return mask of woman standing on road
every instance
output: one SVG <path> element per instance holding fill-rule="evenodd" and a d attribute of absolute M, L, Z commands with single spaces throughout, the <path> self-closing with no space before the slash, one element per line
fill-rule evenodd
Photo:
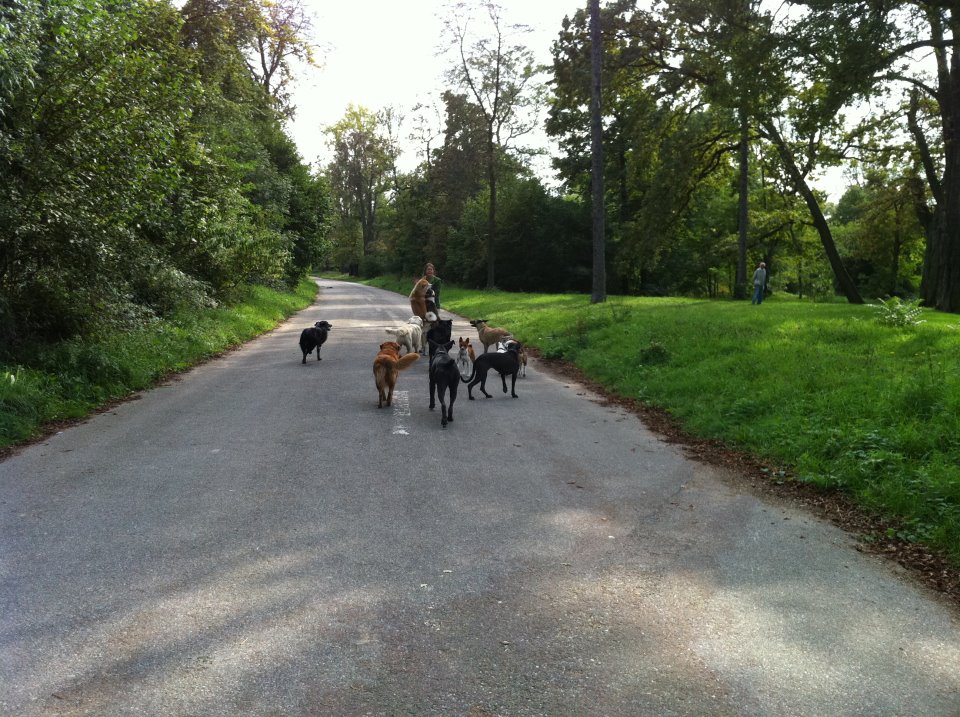
<path fill-rule="evenodd" d="M 442 281 L 440 277 L 436 275 L 434 265 L 431 263 L 426 263 L 424 271 L 424 276 L 426 277 L 434 291 L 434 301 L 438 310 L 441 306 L 440 297 L 440 292 Z"/>

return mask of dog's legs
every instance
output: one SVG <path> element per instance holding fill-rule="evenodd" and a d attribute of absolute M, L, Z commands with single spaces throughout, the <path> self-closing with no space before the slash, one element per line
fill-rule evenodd
<path fill-rule="evenodd" d="M 316 353 L 317 361 L 318 361 L 322 360 L 320 354 L 320 347 L 319 345 L 316 349 Z"/>
<path fill-rule="evenodd" d="M 507 391 L 506 374 L 501 374 L 502 383 L 503 389 L 503 393 L 507 393 Z"/>
<path fill-rule="evenodd" d="M 511 375 L 511 396 L 514 398 L 519 398 L 515 391 L 515 387 L 517 376 L 516 372 Z"/>

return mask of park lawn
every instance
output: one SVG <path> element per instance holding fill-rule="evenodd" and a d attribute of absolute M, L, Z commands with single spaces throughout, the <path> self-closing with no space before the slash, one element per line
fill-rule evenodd
<path fill-rule="evenodd" d="M 852 494 L 864 507 L 894 521 L 899 536 L 944 551 L 960 566 L 960 316 L 924 311 L 922 324 L 901 328 L 880 324 L 876 306 L 805 302 L 777 296 L 758 307 L 742 302 L 672 298 L 610 297 L 606 303 L 591 305 L 588 296 L 575 294 L 546 295 L 463 289 L 444 285 L 443 308 L 470 318 L 482 318 L 512 331 L 518 339 L 539 349 L 543 356 L 573 362 L 591 379 L 619 395 L 667 410 L 691 434 L 720 441 L 782 466 L 788 478 Z M 406 294 L 412 282 L 383 277 L 370 283 Z"/>

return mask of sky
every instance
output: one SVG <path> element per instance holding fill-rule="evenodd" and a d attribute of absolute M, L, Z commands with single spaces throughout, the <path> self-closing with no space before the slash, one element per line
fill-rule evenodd
<path fill-rule="evenodd" d="M 447 85 L 441 77 L 452 61 L 436 55 L 442 36 L 442 21 L 447 15 L 445 0 L 303 0 L 313 18 L 314 40 L 320 47 L 317 58 L 321 67 L 297 69 L 298 80 L 292 97 L 298 113 L 288 127 L 305 161 L 322 166 L 331 158 L 322 127 L 334 124 L 343 117 L 349 104 L 360 105 L 375 111 L 392 105 L 408 118 L 400 129 L 402 138 L 412 131 L 412 109 L 417 103 L 440 104 L 439 95 Z M 542 64 L 550 63 L 550 46 L 560 31 L 563 17 L 586 5 L 584 0 L 502 0 L 504 22 L 526 24 L 533 30 L 522 39 Z M 400 170 L 407 171 L 419 164 L 414 150 L 409 146 L 399 160 Z M 541 134 L 533 144 L 550 149 L 549 140 Z M 548 172 L 546 160 L 540 173 Z"/>

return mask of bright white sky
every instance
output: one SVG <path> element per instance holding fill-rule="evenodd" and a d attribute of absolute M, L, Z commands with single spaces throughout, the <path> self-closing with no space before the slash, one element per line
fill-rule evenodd
<path fill-rule="evenodd" d="M 341 120 L 350 102 L 375 111 L 391 105 L 407 117 L 399 135 L 404 139 L 413 129 L 413 108 L 418 102 L 441 105 L 439 95 L 446 86 L 442 76 L 451 61 L 436 54 L 441 43 L 443 18 L 447 16 L 445 0 L 304 0 L 313 17 L 315 42 L 323 48 L 317 57 L 323 67 L 300 69 L 293 99 L 298 113 L 288 127 L 305 161 L 318 165 L 325 165 L 330 159 L 323 128 Z M 503 20 L 507 23 L 523 23 L 533 30 L 521 40 L 533 51 L 539 63 L 550 64 L 550 46 L 560 31 L 563 17 L 586 5 L 585 0 L 503 0 Z M 400 159 L 401 170 L 411 170 L 418 162 L 413 149 L 408 149 Z M 536 144 L 542 147 L 547 140 L 542 136 Z"/>

